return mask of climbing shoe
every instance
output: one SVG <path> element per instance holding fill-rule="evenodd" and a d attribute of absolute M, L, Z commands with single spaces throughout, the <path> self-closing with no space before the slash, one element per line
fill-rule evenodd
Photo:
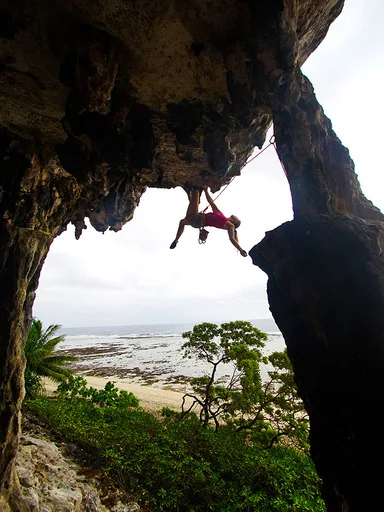
<path fill-rule="evenodd" d="M 176 244 L 177 246 L 178 241 L 175 240 L 175 242 L 174 240 L 170 246 L 170 249 L 172 249 L 176 248 Z"/>

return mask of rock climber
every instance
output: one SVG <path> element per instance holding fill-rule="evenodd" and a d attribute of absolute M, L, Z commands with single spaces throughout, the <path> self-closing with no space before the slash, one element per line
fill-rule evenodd
<path fill-rule="evenodd" d="M 175 240 L 171 244 L 170 249 L 174 249 L 184 231 L 185 226 L 189 225 L 195 228 L 201 229 L 209 226 L 226 230 L 228 233 L 230 242 L 239 250 L 240 254 L 244 257 L 248 256 L 248 254 L 238 243 L 237 229 L 241 223 L 239 219 L 234 215 L 227 217 L 218 209 L 208 191 L 206 186 L 204 190 L 206 198 L 213 211 L 208 213 L 199 212 L 200 190 L 191 190 L 190 195 L 190 200 L 185 219 L 180 220 L 178 229 Z"/>

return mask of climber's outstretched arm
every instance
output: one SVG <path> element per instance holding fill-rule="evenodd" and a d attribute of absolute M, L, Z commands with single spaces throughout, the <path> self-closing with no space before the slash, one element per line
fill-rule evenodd
<path fill-rule="evenodd" d="M 243 257 L 247 257 L 248 255 L 247 251 L 244 250 L 239 244 L 236 239 L 234 225 L 230 222 L 229 221 L 225 224 L 224 228 L 227 229 L 230 241 L 239 251 L 240 253 Z"/>
<path fill-rule="evenodd" d="M 208 191 L 208 188 L 206 187 L 205 186 L 204 190 L 206 198 L 209 204 L 214 212 L 216 211 L 220 211 L 215 204 L 213 200 Z"/>

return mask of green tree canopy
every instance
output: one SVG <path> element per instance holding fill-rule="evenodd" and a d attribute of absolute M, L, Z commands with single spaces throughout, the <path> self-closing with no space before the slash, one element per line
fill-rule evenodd
<path fill-rule="evenodd" d="M 286 352 L 275 352 L 266 357 L 262 351 L 268 336 L 248 322 L 236 321 L 219 325 L 208 323 L 204 323 L 194 326 L 193 330 L 183 333 L 183 337 L 189 340 L 181 346 L 186 357 L 193 357 L 205 361 L 211 365 L 211 373 L 190 380 L 193 392 L 185 394 L 183 402 L 183 415 L 187 416 L 191 411 L 199 410 L 200 421 L 206 426 L 213 422 L 217 431 L 221 425 L 229 425 L 239 431 L 248 431 L 254 440 L 266 446 L 271 446 L 283 438 L 291 440 L 291 444 L 300 449 L 308 450 L 308 420 L 303 403 L 298 395 L 292 367 Z M 225 377 L 217 378 L 217 368 L 224 363 L 232 363 L 232 373 Z M 261 364 L 268 364 L 267 379 L 263 381 L 261 373 Z M 189 408 L 185 407 L 186 397 L 193 398 Z"/>
<path fill-rule="evenodd" d="M 181 346 L 185 356 L 198 358 L 207 362 L 212 366 L 211 374 L 192 379 L 191 384 L 195 394 L 190 395 L 201 408 L 200 417 L 204 424 L 208 425 L 209 421 L 213 420 L 218 430 L 220 421 L 226 420 L 235 413 L 236 406 L 234 401 L 238 390 L 245 386 L 253 388 L 254 393 L 260 393 L 262 384 L 260 373 L 260 362 L 267 363 L 267 358 L 263 356 L 261 350 L 264 346 L 268 336 L 256 328 L 249 322 L 240 321 L 224 323 L 220 326 L 210 323 L 204 323 L 194 326 L 192 331 L 183 333 L 183 337 L 190 339 Z M 218 365 L 223 363 L 233 363 L 233 373 L 225 384 L 216 383 Z"/>

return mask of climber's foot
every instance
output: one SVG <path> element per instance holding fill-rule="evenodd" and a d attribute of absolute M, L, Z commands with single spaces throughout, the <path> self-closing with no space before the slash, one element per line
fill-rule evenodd
<path fill-rule="evenodd" d="M 201 195 L 203 191 L 203 188 L 191 185 L 186 185 L 183 187 L 186 192 L 188 196 L 189 200 L 191 200 L 192 194 L 193 191 L 197 191 L 199 195 L 199 203 L 200 201 Z"/>

